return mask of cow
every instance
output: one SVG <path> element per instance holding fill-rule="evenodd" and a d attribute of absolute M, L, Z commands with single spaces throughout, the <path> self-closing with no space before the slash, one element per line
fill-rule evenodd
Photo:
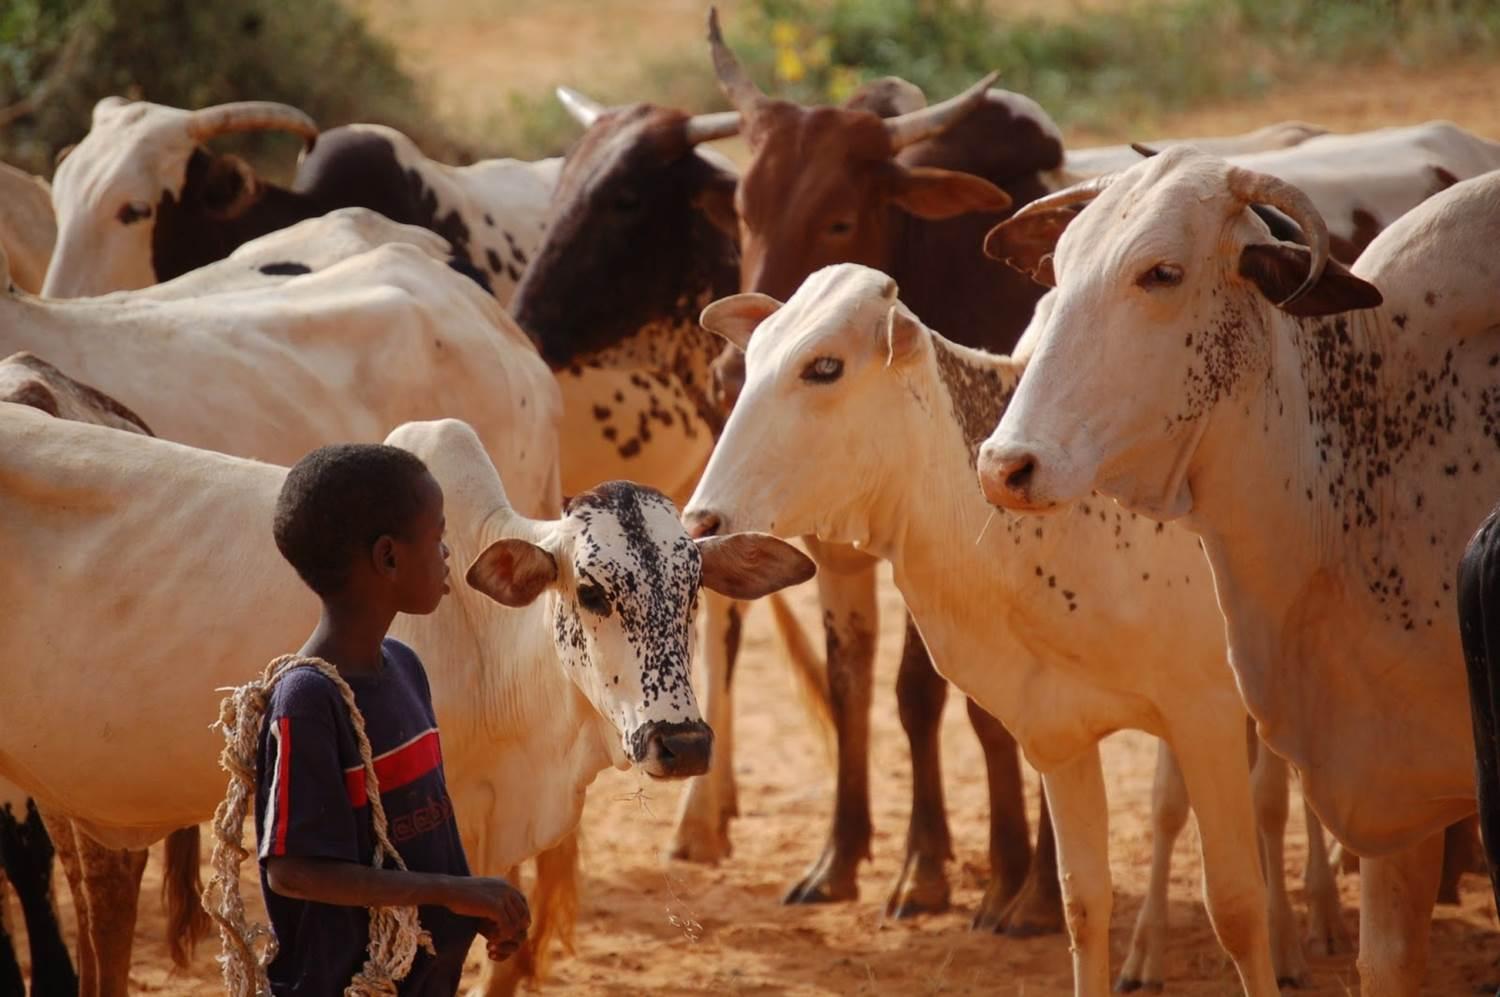
<path fill-rule="evenodd" d="M 52 210 L 50 189 L 46 181 L 0 162 L 0 246 L 10 261 L 10 280 L 23 290 L 36 294 L 41 288 L 56 238 L 56 226 Z"/>
<path fill-rule="evenodd" d="M 1281 843 L 1286 817 L 1285 771 L 1263 750 L 1253 811 L 1241 704 L 1225 659 L 1223 628 L 1207 565 L 1193 534 L 1090 503 L 1040 530 L 1019 516 L 994 516 L 974 479 L 975 452 L 1023 376 L 1025 362 L 961 347 L 925 327 L 898 298 L 896 282 L 876 270 L 844 263 L 815 272 L 785 305 L 761 294 L 743 294 L 711 304 L 702 322 L 746 351 L 747 385 L 683 519 L 694 536 L 748 528 L 849 544 L 890 561 L 895 580 L 941 673 L 1007 726 L 1042 773 L 1055 822 L 1079 994 L 1108 992 L 1111 890 L 1105 832 L 1108 822 L 1097 742 L 1113 730 L 1136 727 L 1157 735 L 1174 749 L 1186 782 L 1179 816 L 1157 812 L 1151 886 L 1118 985 L 1123 991 L 1162 984 L 1167 863 L 1190 796 L 1202 835 L 1206 897 L 1219 939 L 1238 965 L 1246 993 L 1271 993 L 1305 974 L 1300 935 L 1284 889 Z M 1254 824 L 1259 812 L 1273 890 L 1269 933 Z M 1338 923 L 1337 897 L 1326 866 L 1315 923 Z M 805 452 L 839 456 L 807 462 Z M 795 450 L 775 441 L 797 438 Z"/>
<path fill-rule="evenodd" d="M 33 841 L 44 849 L 29 856 L 8 853 L 5 864 L 15 882 L 19 865 L 26 862 L 35 870 L 50 870 L 52 849 L 64 868 L 73 897 L 78 926 L 79 966 L 70 991 L 86 996 L 126 993 L 140 879 L 148 856 L 144 849 L 108 849 L 91 840 L 68 820 L 41 813 L 42 833 L 15 831 L 15 842 Z M 0 360 L 0 402 L 26 405 L 59 418 L 91 423 L 150 436 L 152 431 L 139 416 L 106 394 L 73 379 L 36 355 L 22 351 Z M 187 966 L 197 941 L 207 932 L 208 923 L 199 903 L 198 830 L 194 827 L 175 830 L 166 840 L 163 892 L 169 911 L 168 941 L 174 964 Z M 32 941 L 32 967 L 62 973 L 56 956 L 37 957 L 39 943 L 45 949 L 46 925 L 28 922 L 28 934 Z M 23 897 L 23 908 L 30 915 L 42 909 L 35 898 Z M 25 814 L 31 801 L 18 802 L 19 813 Z M 34 981 L 39 993 L 49 988 Z M 66 947 L 60 947 L 66 964 Z"/>
<path fill-rule="evenodd" d="M 1494 405 L 1500 385 L 1495 274 L 1487 248 L 1500 239 L 1500 173 L 1464 181 L 1434 196 L 1384 230 L 1349 269 L 1329 260 L 1329 231 L 1308 197 L 1287 183 L 1187 149 L 1172 149 L 1127 171 L 1040 200 L 994 231 L 986 248 L 1023 258 L 1048 252 L 1056 297 L 1031 332 L 1028 372 L 980 454 L 977 473 L 991 503 L 1026 513 L 1057 510 L 1096 491 L 1161 522 L 1179 518 L 1203 540 L 1226 623 L 1231 665 L 1261 738 L 1301 773 L 1304 794 L 1335 836 L 1362 858 L 1360 969 L 1364 994 L 1416 994 L 1421 985 L 1444 826 L 1475 812 L 1475 756 L 1455 613 L 1454 566 L 1500 486 Z M 1269 204 L 1290 216 L 1308 237 L 1306 247 L 1273 240 L 1248 204 Z"/>
<path fill-rule="evenodd" d="M 1140 144 L 1157 151 L 1170 145 L 1190 145 L 1223 157 L 1296 147 L 1309 139 L 1327 134 L 1327 129 L 1301 121 L 1282 121 L 1237 135 L 1190 138 L 1170 138 L 1130 144 L 1072 149 L 1066 151 L 1063 172 L 1069 181 L 1074 182 L 1126 168 L 1138 161 Z"/>
<path fill-rule="evenodd" d="M 403 133 L 379 125 L 349 125 L 324 132 L 303 112 L 281 103 L 241 102 L 190 110 L 108 96 L 95 105 L 89 134 L 62 159 L 52 182 L 59 237 L 42 291 L 48 297 L 79 297 L 142 287 L 172 278 L 222 258 L 246 241 L 340 207 L 367 207 L 395 221 L 438 231 L 504 305 L 528 260 L 524 247 L 540 238 L 541 216 L 556 174 L 557 161 L 488 160 L 457 168 L 428 159 Z M 291 189 L 266 182 L 240 157 L 215 154 L 203 144 L 218 136 L 244 131 L 284 131 L 303 138 L 307 146 Z"/>
<path fill-rule="evenodd" d="M 1063 166 L 1062 133 L 1040 107 L 1024 96 L 989 89 L 993 74 L 951 100 L 884 119 L 866 108 L 806 107 L 766 96 L 751 80 L 721 37 L 716 11 L 709 11 L 709 46 L 721 88 L 741 117 L 751 156 L 734 194 L 740 234 L 740 289 L 785 299 L 814 270 L 836 262 L 857 262 L 885 270 L 899 282 L 912 309 L 938 327 L 962 331 L 968 344 L 1006 351 L 1021 332 L 1042 289 L 1017 274 L 995 270 L 978 251 L 984 234 L 1012 206 L 1048 192 L 1043 174 Z M 823 853 L 787 896 L 788 902 L 824 902 L 857 897 L 857 867 L 870 853 L 871 826 L 866 782 L 868 723 L 874 644 L 874 559 L 846 549 L 841 570 L 822 572 L 829 684 L 839 733 L 840 756 L 833 828 Z M 1022 777 L 1015 742 L 1000 724 L 970 701 L 969 715 L 984 748 L 990 779 L 992 876 L 973 926 L 1024 935 L 1062 929 L 1050 820 L 1042 813 L 1034 862 L 1022 798 Z M 909 617 L 896 694 L 913 759 L 913 799 L 905 863 L 886 910 L 899 917 L 948 907 L 949 889 L 945 866 L 953 851 L 942 796 L 938 728 L 947 691 Z"/>
<path fill-rule="evenodd" d="M 6 628 L 6 649 L 36 666 L 6 672 L 0 697 L 16 708 L 0 736 L 0 771 L 54 811 L 74 818 L 100 839 L 134 846 L 210 814 L 224 789 L 209 726 L 220 692 L 304 637 L 317 620 L 318 604 L 253 523 L 268 523 L 285 468 L 55 419 L 21 406 L 0 406 L 5 549 L 15 568 L 0 590 L 0 606 L 26 624 Z M 560 519 L 529 519 L 514 510 L 479 438 L 466 424 L 449 420 L 403 426 L 387 439 L 422 456 L 445 489 L 450 546 L 468 581 L 431 617 L 400 619 L 392 633 L 416 648 L 426 662 L 445 739 L 444 757 L 467 851 L 497 873 L 558 842 L 577 825 L 586 785 L 605 767 L 637 765 L 655 777 L 680 778 L 706 769 L 711 743 L 688 682 L 691 611 L 701 585 L 744 600 L 807 578 L 813 568 L 804 556 L 773 538 L 742 534 L 716 544 L 691 542 L 666 497 L 634 484 L 610 483 L 573 498 Z M 73 723 L 62 729 L 52 722 L 56 697 L 65 697 Z M 108 634 L 108 654 L 100 656 L 99 634 Z M 104 733 L 80 740 L 79 729 Z"/>
<path fill-rule="evenodd" d="M 38 997 L 73 997 L 79 993 L 79 980 L 61 930 L 52 890 L 54 846 L 39 812 L 29 795 L 4 779 L 0 779 L 0 993 L 12 997 L 25 997 L 28 991 L 9 922 L 7 886 L 14 890 L 26 925 L 30 970 L 30 993 Z"/>

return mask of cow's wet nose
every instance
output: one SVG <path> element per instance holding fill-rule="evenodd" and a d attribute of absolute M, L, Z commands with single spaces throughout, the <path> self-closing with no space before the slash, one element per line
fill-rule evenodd
<path fill-rule="evenodd" d="M 718 535 L 722 527 L 722 520 L 719 514 L 711 510 L 690 510 L 683 515 L 684 526 L 690 536 L 694 539 L 701 539 Z"/>
<path fill-rule="evenodd" d="M 1027 509 L 1033 505 L 1031 491 L 1038 465 L 1037 457 L 1027 450 L 994 448 L 987 446 L 980 453 L 977 469 L 983 493 L 991 505 L 1011 509 Z"/>
<path fill-rule="evenodd" d="M 656 778 L 671 779 L 702 775 L 708 771 L 712 754 L 713 734 L 711 729 L 701 721 L 683 722 L 663 722 L 651 721 L 637 733 L 638 754 L 637 761 L 649 775 Z"/>

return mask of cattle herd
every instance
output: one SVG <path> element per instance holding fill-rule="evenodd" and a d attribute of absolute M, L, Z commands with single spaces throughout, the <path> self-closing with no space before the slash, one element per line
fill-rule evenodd
<path fill-rule="evenodd" d="M 909 614 L 896 691 L 914 774 L 905 861 L 885 908 L 899 918 L 947 908 L 952 845 L 943 797 L 938 725 L 950 681 L 962 691 L 988 770 L 991 870 L 974 928 L 1016 935 L 1068 932 L 1077 994 L 1161 987 L 1170 847 L 1192 807 L 1199 823 L 1208 916 L 1245 992 L 1262 997 L 1307 979 L 1304 943 L 1282 874 L 1290 770 L 1308 806 L 1308 934 L 1322 954 L 1350 946 L 1319 822 L 1361 860 L 1358 965 L 1364 995 L 1418 994 L 1433 903 L 1467 867 L 1476 810 L 1491 850 L 1500 842 L 1500 632 L 1490 649 L 1487 585 L 1500 560 L 1491 508 L 1500 496 L 1500 260 L 1500 146 L 1444 122 L 1343 135 L 1291 121 L 1243 134 L 1071 151 L 1043 107 L 986 79 L 938 105 L 896 77 L 869 82 L 840 107 L 806 107 L 765 95 L 726 46 L 711 11 L 708 51 L 732 111 L 698 114 L 645 104 L 609 108 L 559 88 L 583 134 L 563 159 L 444 165 L 383 125 L 320 128 L 295 107 L 252 101 L 190 111 L 107 96 L 48 184 L 0 164 L 0 517 L 0 649 L 0 858 L 27 920 L 33 994 L 124 995 L 146 845 L 167 836 L 171 945 L 182 963 L 200 932 L 197 831 L 224 791 L 211 723 L 221 692 L 303 641 L 318 607 L 270 544 L 271 508 L 287 465 L 324 442 L 386 440 L 420 454 L 445 488 L 453 560 L 475 568 L 434 616 L 397 621 L 429 668 L 449 781 L 471 866 L 497 876 L 535 859 L 536 932 L 524 955 L 487 974 L 482 993 L 509 993 L 574 926 L 578 825 L 588 784 L 607 766 L 690 780 L 668 851 L 688 862 L 728 860 L 736 798 L 731 687 L 745 600 L 767 597 L 816 721 L 832 730 L 838 778 L 829 837 L 785 902 L 851 901 L 873 834 L 868 786 L 877 559 L 888 561 Z M 1150 885 L 1123 965 L 1110 967 L 1111 871 L 1100 739 L 1128 727 L 1160 738 Z M 547 551 L 562 569 L 526 606 L 487 585 L 481 553 L 499 540 Z M 290 187 L 204 144 L 218 135 L 285 130 L 306 143 Z M 777 591 L 812 574 L 807 559 L 772 537 L 801 538 L 816 565 L 827 655 L 820 661 Z M 68 953 L 48 899 L 54 850 L 75 900 L 79 944 Z M 19 956 L 0 929 L 0 995 L 25 993 Z M 1027 826 L 1021 756 L 1046 787 L 1040 822 Z M 749 147 L 742 169 L 703 143 L 739 134 Z"/>

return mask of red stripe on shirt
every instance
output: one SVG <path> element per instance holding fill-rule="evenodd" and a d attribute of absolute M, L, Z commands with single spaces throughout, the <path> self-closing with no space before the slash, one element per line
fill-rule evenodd
<path fill-rule="evenodd" d="M 289 810 L 291 741 L 291 723 L 289 717 L 280 717 L 278 721 L 277 797 L 276 806 L 278 811 L 272 850 L 272 855 L 285 855 Z"/>
<path fill-rule="evenodd" d="M 417 780 L 441 766 L 441 750 L 437 729 L 430 729 L 412 740 L 373 759 L 376 774 L 382 793 L 390 791 Z M 364 771 L 361 766 L 344 772 L 346 793 L 352 806 L 358 808 L 368 802 Z"/>

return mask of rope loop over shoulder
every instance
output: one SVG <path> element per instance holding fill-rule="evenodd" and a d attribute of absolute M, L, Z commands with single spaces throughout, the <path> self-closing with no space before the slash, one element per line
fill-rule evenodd
<path fill-rule="evenodd" d="M 249 854 L 243 843 L 243 824 L 255 792 L 256 756 L 261 723 L 274 686 L 295 668 L 314 668 L 337 687 L 348 710 L 364 770 L 375 840 L 373 867 L 407 868 L 391 841 L 366 728 L 350 687 L 333 665 L 317 657 L 286 655 L 271 661 L 259 679 L 230 690 L 221 703 L 219 717 L 213 726 L 223 732 L 226 742 L 218 762 L 230 776 L 225 799 L 217 806 L 213 821 L 212 876 L 201 897 L 205 909 L 218 926 L 223 950 L 219 958 L 229 997 L 270 997 L 266 966 L 276 957 L 276 939 L 267 924 L 249 924 L 240 888 L 240 867 Z M 419 946 L 432 953 L 431 935 L 421 929 L 416 907 L 371 907 L 367 960 L 344 991 L 345 997 L 396 997 L 397 983 L 408 975 Z"/>

